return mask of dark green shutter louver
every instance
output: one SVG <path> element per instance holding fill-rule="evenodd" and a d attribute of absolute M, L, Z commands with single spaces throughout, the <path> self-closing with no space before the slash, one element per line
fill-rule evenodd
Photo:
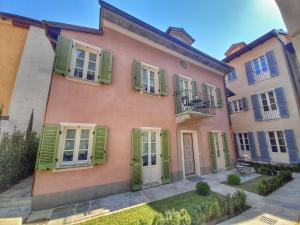
<path fill-rule="evenodd" d="M 64 75 L 69 75 L 69 70 L 71 57 L 72 47 L 72 40 L 69 39 L 62 36 L 59 36 L 57 43 L 55 59 L 54 66 L 54 72 Z"/>
<path fill-rule="evenodd" d="M 108 133 L 108 129 L 109 128 L 105 127 L 96 126 L 94 132 L 93 150 L 92 161 L 93 165 L 95 165 L 102 164 L 106 162 L 107 154 L 107 143 Z"/>
<path fill-rule="evenodd" d="M 159 71 L 159 94 L 163 96 L 166 96 L 167 94 L 167 75 L 165 70 L 161 69 Z"/>
<path fill-rule="evenodd" d="M 211 162 L 211 171 L 214 173 L 218 172 L 217 171 L 217 166 L 216 151 L 215 147 L 214 138 L 215 133 L 211 132 L 209 132 L 208 135 L 209 146 Z"/>
<path fill-rule="evenodd" d="M 181 99 L 183 95 L 182 96 L 182 92 L 180 84 L 180 79 L 179 75 L 175 74 L 174 75 L 173 77 L 174 81 L 174 93 L 175 109 L 175 113 L 178 114 L 182 113 L 183 112 L 182 99 Z"/>
<path fill-rule="evenodd" d="M 142 150 L 142 133 L 141 129 L 135 128 L 132 131 L 132 148 L 131 171 L 131 177 L 132 175 L 131 182 L 131 189 L 134 191 L 142 189 L 143 180 L 142 179 L 142 154 L 141 156 Z"/>
<path fill-rule="evenodd" d="M 51 169 L 55 167 L 55 164 L 57 160 L 57 151 L 58 147 L 59 137 L 60 126 L 58 125 L 49 125 L 45 124 L 43 128 L 43 130 L 39 145 L 39 148 L 36 163 L 36 169 Z"/>
<path fill-rule="evenodd" d="M 198 93 L 196 92 L 198 92 L 198 88 L 197 81 L 193 80 L 192 80 L 191 84 L 192 88 L 192 97 L 195 98 L 196 97 Z"/>
<path fill-rule="evenodd" d="M 231 167 L 230 159 L 230 155 L 228 147 L 227 136 L 225 132 L 223 132 L 222 135 L 223 147 L 224 153 L 225 163 L 225 167 L 228 169 L 232 168 Z"/>
<path fill-rule="evenodd" d="M 162 129 L 161 132 L 161 144 L 162 162 L 162 182 L 163 184 L 170 183 L 171 181 L 171 165 L 170 156 L 169 135 L 169 131 L 165 129 Z"/>
<path fill-rule="evenodd" d="M 102 83 L 110 84 L 112 81 L 112 54 L 109 52 L 105 50 L 102 50 L 100 60 L 100 67 L 99 82 Z"/>
<path fill-rule="evenodd" d="M 216 88 L 215 90 L 216 92 L 216 96 L 217 100 L 216 98 L 217 105 L 218 107 L 222 107 L 223 105 L 223 100 L 221 90 L 220 88 Z"/>
<path fill-rule="evenodd" d="M 143 90 L 142 81 L 142 67 L 141 63 L 135 60 L 133 62 L 132 74 L 133 84 L 133 89 L 139 91 Z"/>

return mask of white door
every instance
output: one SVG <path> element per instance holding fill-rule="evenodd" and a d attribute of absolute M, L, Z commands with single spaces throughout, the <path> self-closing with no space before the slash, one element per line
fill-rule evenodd
<path fill-rule="evenodd" d="M 276 131 L 268 131 L 267 134 L 267 138 L 269 141 L 269 147 L 270 145 L 269 152 L 270 158 L 272 162 L 279 163 L 289 163 L 289 158 L 287 150 L 286 142 L 283 131 L 282 130 L 278 130 Z"/>
<path fill-rule="evenodd" d="M 143 145 L 142 149 L 143 161 L 143 183 L 144 187 L 151 186 L 155 186 L 161 184 L 161 176 L 160 143 L 160 139 L 159 132 L 154 130 L 146 130 L 144 131 L 143 132 Z"/>
<path fill-rule="evenodd" d="M 195 166 L 194 153 L 194 149 L 193 142 L 192 133 L 184 133 L 182 134 L 183 146 L 184 159 L 185 175 L 187 176 L 195 174 Z"/>
<path fill-rule="evenodd" d="M 225 166 L 224 149 L 223 147 L 222 134 L 221 132 L 218 132 L 214 133 L 214 140 L 216 155 L 217 167 L 219 171 L 221 170 L 225 170 L 226 167 Z"/>

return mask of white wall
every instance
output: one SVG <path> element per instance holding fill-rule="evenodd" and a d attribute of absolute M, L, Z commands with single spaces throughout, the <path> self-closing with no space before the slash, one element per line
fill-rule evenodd
<path fill-rule="evenodd" d="M 31 26 L 29 30 L 20 62 L 9 107 L 9 120 L 4 120 L 0 121 L 1 133 L 6 132 L 12 132 L 16 126 L 19 130 L 26 130 L 28 124 L 32 109 L 34 110 L 33 129 L 39 132 L 43 124 L 44 116 L 48 94 L 49 87 L 51 78 L 52 68 L 54 57 L 54 52 L 48 39 L 45 34 L 45 30 L 38 27 Z"/>

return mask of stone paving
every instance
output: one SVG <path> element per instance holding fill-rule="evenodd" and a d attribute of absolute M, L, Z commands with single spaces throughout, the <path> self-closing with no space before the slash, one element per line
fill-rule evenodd
<path fill-rule="evenodd" d="M 31 212 L 27 218 L 25 224 L 53 225 L 74 224 L 82 222 L 87 220 L 133 207 L 162 199 L 190 191 L 195 190 L 195 182 L 188 180 L 183 180 L 173 183 L 143 190 L 136 192 L 128 192 L 76 204 L 68 205 L 51 209 Z M 293 224 L 288 221 L 295 221 L 300 218 L 300 174 L 293 174 L 295 179 L 282 187 L 270 195 L 265 197 L 253 193 L 247 192 L 247 204 L 252 207 L 240 215 L 224 222 L 219 225 L 244 224 L 267 224 L 263 220 L 277 220 L 276 225 L 282 224 L 284 225 Z M 208 183 L 213 191 L 221 194 L 234 193 L 237 189 L 221 183 L 226 180 L 228 174 L 232 173 L 232 171 L 227 171 L 219 173 L 201 176 Z M 258 177 L 257 173 L 250 176 L 242 178 L 242 182 Z"/>
<path fill-rule="evenodd" d="M 195 190 L 195 183 L 187 180 L 183 180 L 169 184 L 143 190 L 135 192 L 129 192 L 113 195 L 106 197 L 94 200 L 81 203 L 64 206 L 52 209 L 39 211 L 35 211 L 31 212 L 28 218 L 26 219 L 25 224 L 56 225 L 78 223 L 103 215 L 122 210 L 127 209 L 130 207 L 135 207 L 139 205 L 148 203 L 190 191 Z"/>
<path fill-rule="evenodd" d="M 32 181 L 32 177 L 28 177 L 16 185 L 1 193 L 0 196 L 0 218 L 5 217 L 16 217 L 24 219 L 27 217 L 30 212 L 31 208 L 31 197 Z"/>

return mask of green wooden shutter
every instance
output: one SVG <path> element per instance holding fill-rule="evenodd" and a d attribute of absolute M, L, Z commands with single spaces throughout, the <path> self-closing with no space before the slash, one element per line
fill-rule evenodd
<path fill-rule="evenodd" d="M 216 88 L 215 91 L 216 91 L 217 105 L 219 107 L 223 107 L 223 100 L 221 90 L 220 88 Z"/>
<path fill-rule="evenodd" d="M 175 109 L 175 113 L 178 114 L 183 112 L 182 101 L 181 99 L 182 95 L 180 84 L 180 79 L 179 75 L 176 74 L 175 73 L 173 77 L 174 81 L 174 93 Z"/>
<path fill-rule="evenodd" d="M 133 64 L 132 72 L 133 78 L 132 76 L 133 80 L 133 89 L 139 91 L 143 90 L 142 79 L 142 67 L 141 63 L 135 60 L 134 59 Z"/>
<path fill-rule="evenodd" d="M 54 66 L 54 72 L 64 75 L 69 75 L 69 70 L 71 57 L 72 47 L 72 40 L 69 39 L 62 36 L 59 36 L 57 43 L 55 59 Z"/>
<path fill-rule="evenodd" d="M 131 168 L 132 166 L 131 174 L 132 172 L 131 187 L 133 191 L 134 191 L 142 189 L 143 180 L 142 175 L 142 154 L 141 156 L 142 150 L 142 133 L 141 129 L 135 128 L 132 131 L 132 157 Z"/>
<path fill-rule="evenodd" d="M 36 163 L 36 169 L 51 169 L 55 167 L 55 164 L 57 160 L 57 153 L 59 138 L 60 126 L 58 125 L 51 125 L 45 124 L 43 128 L 42 136 L 41 136 L 40 140 L 38 153 Z"/>
<path fill-rule="evenodd" d="M 227 136 L 225 132 L 222 133 L 223 148 L 225 160 L 225 165 L 227 169 L 230 169 L 231 167 L 230 159 L 230 155 L 228 147 Z"/>
<path fill-rule="evenodd" d="M 105 163 L 107 158 L 107 146 L 108 132 L 108 128 L 106 127 L 96 126 L 94 131 L 93 150 L 92 161 L 93 165 L 96 165 Z"/>
<path fill-rule="evenodd" d="M 208 92 L 208 86 L 204 83 L 203 82 L 202 87 L 203 96 L 205 99 L 209 99 L 210 101 L 209 97 Z"/>
<path fill-rule="evenodd" d="M 191 83 L 192 87 L 192 97 L 196 97 L 197 96 L 198 88 L 197 81 L 193 80 L 192 81 Z"/>
<path fill-rule="evenodd" d="M 162 129 L 161 132 L 161 144 L 162 162 L 162 182 L 163 184 L 170 183 L 171 181 L 171 165 L 170 158 L 169 135 L 169 131 L 165 129 Z"/>
<path fill-rule="evenodd" d="M 166 96 L 167 94 L 167 75 L 165 70 L 161 69 L 159 71 L 159 94 L 163 96 Z"/>
<path fill-rule="evenodd" d="M 216 152 L 214 140 L 214 135 L 216 135 L 216 133 L 210 132 L 209 131 L 208 136 L 209 146 L 211 162 L 211 171 L 214 173 L 218 172 L 217 171 L 217 165 Z"/>
<path fill-rule="evenodd" d="M 101 51 L 100 62 L 100 66 L 99 73 L 100 71 L 99 78 L 99 82 L 102 83 L 110 84 L 112 81 L 112 54 L 109 52 L 105 50 L 103 50 Z"/>

